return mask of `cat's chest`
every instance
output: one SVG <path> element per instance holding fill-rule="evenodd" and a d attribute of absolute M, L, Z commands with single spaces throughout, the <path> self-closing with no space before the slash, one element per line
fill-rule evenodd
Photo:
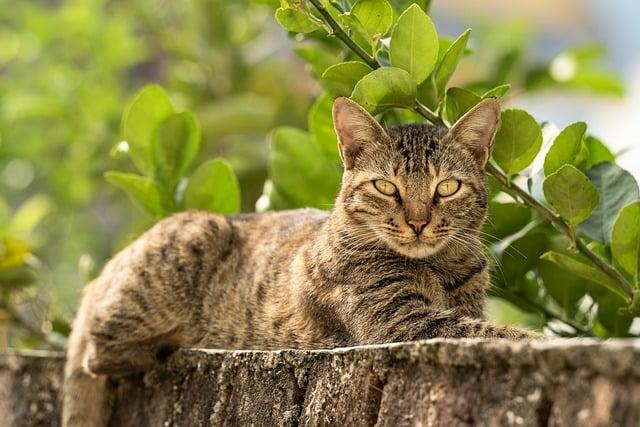
<path fill-rule="evenodd" d="M 367 269 L 359 269 L 352 272 L 353 284 L 360 282 L 359 286 L 352 287 L 371 296 L 385 295 L 386 299 L 392 300 L 397 295 L 412 295 L 419 294 L 435 308 L 446 309 L 451 306 L 450 295 L 445 286 L 445 278 L 438 272 L 418 263 L 403 263 L 399 264 L 371 266 Z"/>
<path fill-rule="evenodd" d="M 444 309 L 448 308 L 450 305 L 448 300 L 449 296 L 445 288 L 443 279 L 440 274 L 428 268 L 415 268 L 410 274 L 412 285 L 416 291 L 420 292 L 423 295 L 435 306 Z"/>

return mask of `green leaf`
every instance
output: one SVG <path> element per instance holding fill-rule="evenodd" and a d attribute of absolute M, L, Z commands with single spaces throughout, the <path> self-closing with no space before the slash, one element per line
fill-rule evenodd
<path fill-rule="evenodd" d="M 0 241 L 0 271 L 9 271 L 22 266 L 26 261 L 27 256 L 31 253 L 31 245 L 27 242 L 21 239 L 7 238 Z"/>
<path fill-rule="evenodd" d="M 447 90 L 445 100 L 445 111 L 444 113 L 448 122 L 452 125 L 461 117 L 478 103 L 482 99 L 472 92 L 458 87 L 453 87 Z"/>
<path fill-rule="evenodd" d="M 594 267 L 585 260 L 584 262 L 567 255 L 556 252 L 550 251 L 541 256 L 542 260 L 550 261 L 571 272 L 583 278 L 597 283 L 603 286 L 626 299 L 626 294 L 622 291 L 616 282 L 598 269 Z"/>
<path fill-rule="evenodd" d="M 524 206 L 514 203 L 503 203 L 492 201 L 489 204 L 489 211 L 488 220 L 485 225 L 484 229 L 485 235 L 492 240 L 497 240 L 502 239 L 519 231 L 527 225 L 531 218 L 531 210 Z"/>
<path fill-rule="evenodd" d="M 621 312 L 621 309 L 627 308 L 628 304 L 625 299 L 618 295 L 612 293 L 608 293 L 595 299 L 598 303 L 597 320 L 607 329 L 608 333 L 606 336 L 624 337 L 628 335 L 629 328 L 633 320 L 633 316 Z"/>
<path fill-rule="evenodd" d="M 54 203 L 49 196 L 39 194 L 31 197 L 24 201 L 13 215 L 9 223 L 8 232 L 15 236 L 25 237 L 31 234 L 36 227 L 45 217 L 51 213 L 54 208 Z"/>
<path fill-rule="evenodd" d="M 157 127 L 154 135 L 152 147 L 156 175 L 161 182 L 168 187 L 168 192 L 172 194 L 175 186 L 184 175 L 199 151 L 201 135 L 200 130 L 196 117 L 190 112 L 183 112 L 170 115 Z"/>
<path fill-rule="evenodd" d="M 585 173 L 597 189 L 601 196 L 598 206 L 588 219 L 583 222 L 578 226 L 578 230 L 592 239 L 609 244 L 613 225 L 621 209 L 633 201 L 640 199 L 640 191 L 634 178 L 630 173 L 613 163 L 605 162 L 598 164 Z"/>
<path fill-rule="evenodd" d="M 201 164 L 191 176 L 188 181 L 184 194 L 183 203 L 183 207 L 187 209 L 191 208 L 200 209 L 223 214 L 234 214 L 238 212 L 240 207 L 240 191 L 238 182 L 234 172 L 228 162 L 220 158 L 217 158 Z"/>
<path fill-rule="evenodd" d="M 555 263 L 544 259 L 539 262 L 537 269 L 543 280 L 545 289 L 552 298 L 567 312 L 569 308 L 575 305 L 585 294 L 587 289 L 586 282 L 584 279 L 561 267 Z"/>
<path fill-rule="evenodd" d="M 631 277 L 635 284 L 640 283 L 640 201 L 637 201 L 624 207 L 620 212 L 614 224 L 611 236 L 611 248 L 614 261 Z"/>
<path fill-rule="evenodd" d="M 310 109 L 308 117 L 308 126 L 310 131 L 315 137 L 316 141 L 323 151 L 337 160 L 339 160 L 339 156 L 337 148 L 337 136 L 334 128 L 332 114 L 333 98 L 324 92 L 316 101 Z"/>
<path fill-rule="evenodd" d="M 501 271 L 508 286 L 514 286 L 527 272 L 531 270 L 538 264 L 540 256 L 548 249 L 549 241 L 548 235 L 542 231 L 534 230 L 514 241 L 503 251 L 501 258 Z"/>
<path fill-rule="evenodd" d="M 332 205 L 340 184 L 341 172 L 339 161 L 326 157 L 312 135 L 298 129 L 283 127 L 275 129 L 270 136 L 271 143 L 270 176 L 277 191 L 281 195 L 295 207 L 312 207 L 327 209 Z"/>
<path fill-rule="evenodd" d="M 585 220 L 592 213 L 599 203 L 600 196 L 595 186 L 589 181 L 588 177 L 581 172 L 572 165 L 564 165 L 557 171 L 548 176 L 543 183 L 543 191 L 546 199 L 555 210 L 559 214 L 573 226 Z"/>
<path fill-rule="evenodd" d="M 586 123 L 582 122 L 576 122 L 563 129 L 555 138 L 551 147 L 545 158 L 544 165 L 544 169 L 545 177 L 555 172 L 561 167 L 566 164 L 571 164 L 578 167 L 586 160 L 585 156 L 580 156 L 585 150 L 584 139 L 587 127 Z"/>
<path fill-rule="evenodd" d="M 425 80 L 433 70 L 438 57 L 439 43 L 437 32 L 431 20 L 423 10 L 414 3 L 401 14 L 393 30 L 390 45 L 390 57 L 391 65 L 408 71 L 418 84 Z"/>
<path fill-rule="evenodd" d="M 359 80 L 372 71 L 370 67 L 363 62 L 355 61 L 349 61 L 332 65 L 326 69 L 322 75 L 323 79 L 331 83 L 331 86 L 339 95 L 348 96 L 352 93 L 355 86 Z"/>
<path fill-rule="evenodd" d="M 350 31 L 350 36 L 356 44 L 360 46 L 369 45 L 372 47 L 372 51 L 375 52 L 379 46 L 378 45 L 378 39 L 374 40 L 370 38 L 368 33 L 364 26 L 360 21 L 357 16 L 348 12 L 339 15 L 339 21 L 342 25 L 342 26 Z"/>
<path fill-rule="evenodd" d="M 304 60 L 311 70 L 316 76 L 321 76 L 326 69 L 336 63 L 339 59 L 335 53 L 328 50 L 323 46 L 318 44 L 311 44 L 307 45 L 298 45 L 293 48 L 294 53 L 299 57 Z"/>
<path fill-rule="evenodd" d="M 446 51 L 441 61 L 438 65 L 434 74 L 434 79 L 437 95 L 441 99 L 444 97 L 446 85 L 453 74 L 457 66 L 460 59 L 463 55 L 468 39 L 470 35 L 471 29 L 467 29 L 464 33 L 457 38 Z"/>
<path fill-rule="evenodd" d="M 105 179 L 111 184 L 123 190 L 129 197 L 133 201 L 155 217 L 160 219 L 167 214 L 166 210 L 163 205 L 163 200 L 160 188 L 152 179 L 142 176 L 133 174 L 111 171 L 105 173 Z"/>
<path fill-rule="evenodd" d="M 123 115 L 122 128 L 123 139 L 128 143 L 130 155 L 135 165 L 141 173 L 149 174 L 153 172 L 152 165 L 151 146 L 154 131 L 159 124 L 174 112 L 174 108 L 166 92 L 159 85 L 150 85 L 141 90 L 127 107 Z"/>
<path fill-rule="evenodd" d="M 365 32 L 366 38 L 371 45 L 377 44 L 380 39 L 386 34 L 393 23 L 393 8 L 387 0 L 358 0 L 353 6 L 350 13 L 357 17 Z"/>
<path fill-rule="evenodd" d="M 373 71 L 364 77 L 357 83 L 351 96 L 351 98 L 361 105 L 372 114 L 377 114 L 382 112 L 389 108 L 396 107 L 411 107 L 415 104 L 417 87 L 411 76 L 405 71 L 401 69 L 392 67 L 383 67 Z"/>
<path fill-rule="evenodd" d="M 493 158 L 504 171 L 510 176 L 519 172 L 526 168 L 534 159 L 541 148 L 542 140 L 542 132 L 540 127 L 534 118 L 525 111 L 516 109 L 508 109 L 501 112 L 501 124 L 495 138 L 493 154 Z"/>
<path fill-rule="evenodd" d="M 489 90 L 483 94 L 481 98 L 483 99 L 490 98 L 498 98 L 503 96 L 510 90 L 511 86 L 510 84 L 505 84 L 494 87 L 494 88 Z"/>
<path fill-rule="evenodd" d="M 589 155 L 587 162 L 587 167 L 589 168 L 599 163 L 607 161 L 611 162 L 615 162 L 615 156 L 604 143 L 597 138 L 592 136 L 587 136 L 585 139 L 585 144 L 588 150 Z"/>
<path fill-rule="evenodd" d="M 288 31 L 300 33 L 309 33 L 317 30 L 321 28 L 321 25 L 311 17 L 309 13 L 304 12 L 303 10 L 290 8 L 277 8 L 275 15 L 276 21 L 285 29 Z"/>

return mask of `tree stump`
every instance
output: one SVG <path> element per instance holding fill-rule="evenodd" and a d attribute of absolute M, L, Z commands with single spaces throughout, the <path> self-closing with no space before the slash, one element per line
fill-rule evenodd
<path fill-rule="evenodd" d="M 418 425 L 451 426 L 475 425 L 572 426 L 640 426 L 640 341 L 626 340 L 595 341 L 581 339 L 526 343 L 469 339 L 461 340 L 437 340 L 321 351 L 284 350 L 268 352 L 256 351 L 182 350 L 152 371 L 113 381 L 114 405 L 110 425 L 115 426 L 321 425 L 390 426 Z M 11 352 L 0 355 L 0 426 L 59 426 L 63 361 L 62 355 L 42 352 Z"/>

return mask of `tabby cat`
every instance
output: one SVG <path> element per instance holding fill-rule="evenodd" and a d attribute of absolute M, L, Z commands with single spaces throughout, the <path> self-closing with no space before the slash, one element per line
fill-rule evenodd
<path fill-rule="evenodd" d="M 533 338 L 535 333 L 509 327 L 492 325 L 482 320 L 485 290 L 489 282 L 488 266 L 478 237 L 487 209 L 487 187 L 484 167 L 490 155 L 500 113 L 498 100 L 484 100 L 466 114 L 450 129 L 420 124 L 384 129 L 360 105 L 341 97 L 334 102 L 333 114 L 344 171 L 342 185 L 332 213 L 308 209 L 227 217 L 199 211 L 182 212 L 160 222 L 108 262 L 101 275 L 87 286 L 69 343 L 64 396 L 64 426 L 104 425 L 108 418 L 107 375 L 123 375 L 151 368 L 162 356 L 179 347 L 212 347 L 232 349 L 323 348 L 446 337 L 480 337 Z"/>

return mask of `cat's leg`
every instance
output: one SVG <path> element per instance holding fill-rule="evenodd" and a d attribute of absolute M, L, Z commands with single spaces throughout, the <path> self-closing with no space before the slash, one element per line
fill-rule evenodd
<path fill-rule="evenodd" d="M 173 348 L 196 345 L 206 332 L 208 311 L 205 306 L 210 292 L 210 280 L 220 265 L 231 254 L 231 227 L 225 218 L 201 212 L 186 212 L 163 221 L 144 235 L 126 251 L 118 255 L 109 267 L 94 283 L 93 306 L 85 323 L 86 331 L 89 335 L 85 364 L 94 373 L 125 373 L 131 371 L 148 369 L 156 360 L 157 356 Z"/>
<path fill-rule="evenodd" d="M 112 260 L 97 279 L 88 286 L 70 338 L 65 376 L 63 418 L 65 426 L 104 426 L 106 421 L 105 417 L 96 417 L 96 408 L 102 408 L 102 415 L 108 414 L 107 406 L 106 375 L 124 375 L 149 369 L 169 352 L 178 347 L 196 346 L 206 332 L 210 282 L 218 266 L 233 252 L 231 227 L 225 218 L 198 212 L 187 212 L 162 221 Z"/>
<path fill-rule="evenodd" d="M 466 303 L 470 310 L 442 309 L 433 305 L 423 294 L 399 283 L 392 292 L 382 293 L 369 292 L 356 306 L 356 310 L 347 314 L 345 318 L 352 319 L 347 323 L 350 327 L 350 332 L 357 344 L 371 344 L 385 342 L 398 342 L 441 337 L 446 338 L 488 338 L 533 339 L 543 338 L 543 335 L 515 327 L 496 325 L 481 319 L 482 302 L 478 302 L 483 295 L 479 291 L 472 304 Z"/>
<path fill-rule="evenodd" d="M 542 334 L 511 326 L 496 325 L 484 320 L 461 316 L 452 310 L 441 311 L 426 307 L 417 307 L 405 311 L 387 324 L 381 326 L 380 332 L 386 342 L 396 342 L 435 338 L 501 338 L 518 340 L 537 339 L 545 338 Z"/>

